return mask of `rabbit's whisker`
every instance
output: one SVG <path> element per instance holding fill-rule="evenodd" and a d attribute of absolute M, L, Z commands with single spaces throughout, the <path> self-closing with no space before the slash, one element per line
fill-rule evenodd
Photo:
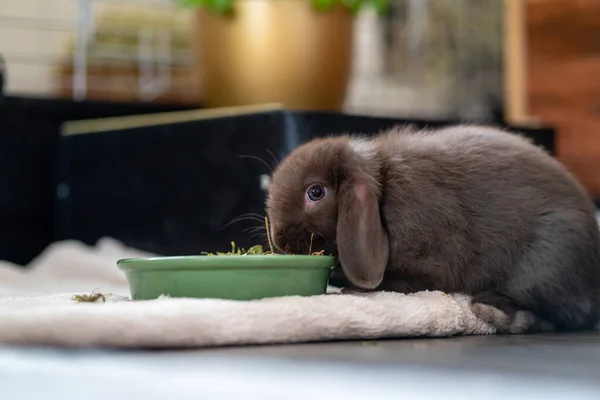
<path fill-rule="evenodd" d="M 254 160 L 259 162 L 266 166 L 272 174 L 274 171 L 274 170 L 273 166 L 272 166 L 264 160 L 259 157 L 250 155 L 241 155 L 237 158 L 243 159 L 245 158 Z"/>
<path fill-rule="evenodd" d="M 275 165 L 278 166 L 281 162 L 273 153 L 271 150 L 267 149 L 265 150 L 268 152 L 275 162 Z"/>

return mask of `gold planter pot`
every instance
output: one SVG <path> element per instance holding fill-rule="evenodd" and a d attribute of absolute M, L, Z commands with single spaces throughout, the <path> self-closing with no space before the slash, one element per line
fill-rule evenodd
<path fill-rule="evenodd" d="M 290 109 L 339 110 L 343 106 L 351 68 L 354 17 L 346 8 L 339 6 L 324 12 L 317 11 L 310 0 L 239 0 L 234 3 L 234 9 L 229 15 L 220 15 L 205 9 L 199 9 L 197 13 L 197 40 L 200 72 L 202 77 L 203 97 L 206 106 L 213 107 L 233 106 L 277 102 Z"/>

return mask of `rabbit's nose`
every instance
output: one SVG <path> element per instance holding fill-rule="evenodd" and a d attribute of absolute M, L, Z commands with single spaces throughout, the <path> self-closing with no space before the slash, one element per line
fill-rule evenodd
<path fill-rule="evenodd" d="M 283 251 L 288 254 L 299 254 L 303 253 L 303 249 L 301 244 L 296 242 L 287 242 L 283 247 Z"/>

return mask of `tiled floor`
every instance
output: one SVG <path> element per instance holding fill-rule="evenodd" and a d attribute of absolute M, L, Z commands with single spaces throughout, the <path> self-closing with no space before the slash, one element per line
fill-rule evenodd
<path fill-rule="evenodd" d="M 465 337 L 439 339 L 414 339 L 368 342 L 345 342 L 276 346 L 227 348 L 204 350 L 108 352 L 92 351 L 0 349 L 0 385 L 3 400 L 32 398 L 59 399 L 82 397 L 87 400 L 124 398 L 165 399 L 193 398 L 212 399 L 275 399 L 364 399 L 369 396 L 379 399 L 417 398 L 471 399 L 560 399 L 600 399 L 600 332 L 558 335 Z"/>

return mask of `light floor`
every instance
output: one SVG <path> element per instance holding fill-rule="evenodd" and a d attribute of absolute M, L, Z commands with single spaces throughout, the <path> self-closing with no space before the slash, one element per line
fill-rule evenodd
<path fill-rule="evenodd" d="M 578 334 L 515 336 L 462 337 L 439 339 L 413 339 L 367 342 L 339 342 L 280 346 L 238 347 L 203 350 L 117 352 L 0 348 L 0 386 L 3 400 L 22 399 L 143 399 L 259 399 L 263 400 L 306 399 L 430 399 L 600 399 L 600 333 L 582 333 Z"/>

